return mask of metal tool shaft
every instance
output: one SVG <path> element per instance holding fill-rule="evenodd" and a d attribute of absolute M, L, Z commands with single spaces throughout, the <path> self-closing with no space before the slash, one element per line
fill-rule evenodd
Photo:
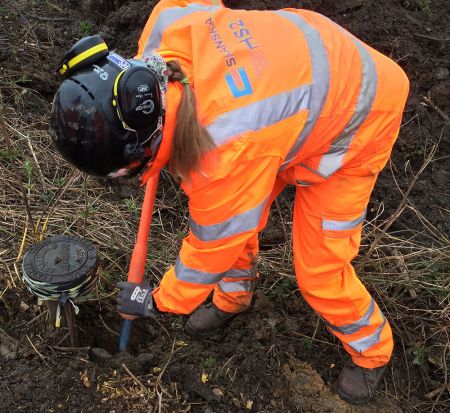
<path fill-rule="evenodd" d="M 119 342 L 119 351 L 121 352 L 125 351 L 128 343 L 129 338 L 131 333 L 133 322 L 133 320 L 123 319 L 121 323 Z"/>

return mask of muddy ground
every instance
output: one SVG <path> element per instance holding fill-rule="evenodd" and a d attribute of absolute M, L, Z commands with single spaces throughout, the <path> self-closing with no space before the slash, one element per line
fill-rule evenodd
<path fill-rule="evenodd" d="M 183 334 L 184 318 L 167 315 L 158 321 L 136 321 L 128 354 L 110 358 L 91 349 L 96 346 L 115 354 L 119 321 L 112 296 L 114 279 L 109 270 L 113 264 L 126 268 L 141 195 L 135 184 L 110 187 L 110 183 L 89 181 L 86 191 L 95 194 L 108 186 L 107 201 L 112 209 L 128 198 L 125 226 L 130 226 L 129 238 L 117 257 L 109 242 L 97 242 L 108 258 L 102 257 L 101 284 L 94 298 L 81 304 L 77 323 L 81 337 L 79 348 L 70 350 L 65 327 L 56 332 L 48 326 L 45 310 L 25 290 L 19 278 L 20 264 L 15 266 L 24 227 L 10 224 L 17 216 L 26 217 L 17 185 L 2 184 L 6 207 L 1 216 L 0 260 L 0 412 L 150 412 L 154 411 L 197 412 L 450 412 L 449 361 L 450 348 L 448 336 L 450 325 L 448 254 L 449 212 L 450 14 L 449 0 L 353 0 L 291 1 L 231 0 L 226 3 L 234 8 L 258 8 L 305 7 L 325 14 L 369 44 L 399 62 L 411 79 L 411 92 L 405 112 L 402 129 L 389 166 L 381 174 L 371 204 L 361 258 L 375 240 L 378 244 L 368 261 L 358 260 L 361 276 L 391 319 L 397 344 L 392 363 L 376 402 L 360 408 L 351 407 L 333 394 L 332 385 L 347 355 L 296 292 L 289 252 L 290 203 L 293 193 L 287 189 L 261 238 L 261 271 L 263 276 L 253 311 L 234 320 L 222 343 L 199 342 Z M 109 45 L 129 57 L 135 52 L 138 36 L 155 1 L 66 0 L 62 1 L 3 0 L 0 5 L 0 83 L 6 120 L 15 119 L 16 131 L 36 131 L 36 136 L 46 136 L 49 103 L 59 81 L 53 70 L 64 51 L 79 37 L 100 32 Z M 167 178 L 158 192 L 161 223 L 161 237 L 179 238 L 179 227 L 186 226 L 186 217 L 166 205 L 186 201 Z M 6 150 L 3 136 L 0 169 L 7 177 L 12 163 L 25 160 Z M 151 279 L 154 283 L 177 252 L 175 247 L 163 261 L 153 256 Z M 37 214 L 41 200 L 32 186 L 27 187 Z M 85 203 L 83 197 L 72 199 L 61 195 L 63 206 Z M 394 214 L 383 243 L 376 236 Z M 78 215 L 67 224 L 71 234 L 79 230 Z M 422 172 L 418 174 L 434 147 L 435 153 Z M 60 229 L 56 223 L 47 231 L 56 235 Z M 45 160 L 40 165 L 46 178 Z M 33 241 L 25 237 L 27 247 Z M 95 226 L 94 218 L 86 224 Z M 82 188 L 83 180 L 75 182 Z"/>

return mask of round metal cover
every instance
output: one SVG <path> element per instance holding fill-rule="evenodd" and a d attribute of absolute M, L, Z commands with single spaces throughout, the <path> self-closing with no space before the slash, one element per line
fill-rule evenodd
<path fill-rule="evenodd" d="M 91 241 L 79 237 L 67 236 L 52 236 L 34 245 L 26 254 L 23 261 L 23 270 L 27 277 L 35 281 L 63 285 L 70 285 L 84 280 L 87 274 L 96 270 L 98 266 L 98 257 L 96 249 L 94 245 Z"/>

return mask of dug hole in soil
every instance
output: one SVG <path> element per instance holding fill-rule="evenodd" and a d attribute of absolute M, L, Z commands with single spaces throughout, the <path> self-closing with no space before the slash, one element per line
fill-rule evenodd
<path fill-rule="evenodd" d="M 81 338 L 78 349 L 71 349 L 65 326 L 56 331 L 46 321 L 47 313 L 25 289 L 18 276 L 20 264 L 14 264 L 22 239 L 23 228 L 17 228 L 17 237 L 0 242 L 0 391 L 0 412 L 157 412 L 318 412 L 444 412 L 450 409 L 448 381 L 448 344 L 441 340 L 448 332 L 450 317 L 447 310 L 441 322 L 403 318 L 402 311 L 420 297 L 420 290 L 400 292 L 398 285 L 380 293 L 378 284 L 368 284 L 376 298 L 385 297 L 393 318 L 397 345 L 390 368 L 374 402 L 362 407 L 349 406 L 334 393 L 332 386 L 347 356 L 339 342 L 330 335 L 296 290 L 289 249 L 290 209 L 293 193 L 289 189 L 279 201 L 261 238 L 261 282 L 252 311 L 235 318 L 221 343 L 196 341 L 183 332 L 185 317 L 166 315 L 157 320 L 135 320 L 127 354 L 116 354 L 120 322 L 113 295 L 114 283 L 103 274 L 97 297 L 81 303 L 77 323 Z M 234 8 L 261 9 L 291 7 L 304 7 L 325 14 L 366 42 L 395 60 L 405 69 L 411 81 L 411 92 L 403 120 L 404 125 L 392 156 L 392 164 L 381 174 L 372 198 L 368 219 L 372 219 L 383 204 L 384 219 L 396 211 L 408 186 L 434 144 L 438 148 L 433 161 L 418 178 L 409 195 L 411 201 L 389 230 L 402 232 L 425 225 L 415 210 L 421 211 L 437 234 L 448 234 L 449 225 L 448 118 L 450 107 L 449 1 L 386 0 L 292 1 L 231 0 L 225 3 Z M 84 35 L 100 33 L 111 47 L 130 57 L 136 50 L 137 40 L 155 1 L 85 0 L 59 1 L 5 0 L 0 6 L 0 87 L 6 108 L 21 113 L 23 123 L 46 131 L 45 117 L 59 80 L 54 72 L 57 62 L 67 48 Z M 425 348 L 440 348 L 441 365 L 427 353 L 423 357 L 414 345 L 414 336 L 424 334 L 434 339 Z M 119 198 L 130 192 L 140 194 L 135 184 L 117 188 Z M 444 293 L 440 306 L 430 299 L 425 305 L 437 310 L 449 308 Z M 272 256 L 280 256 L 286 275 L 271 265 Z M 170 196 L 171 185 L 167 179 L 157 197 Z M 419 231 L 417 237 L 432 249 L 435 241 Z M 175 233 L 183 222 L 175 220 L 166 229 Z M 130 251 L 124 251 L 116 262 L 126 265 Z M 397 296 L 400 303 L 389 302 L 383 293 Z M 19 197 L 8 204 L 23 209 Z M 151 261 L 159 275 L 166 269 Z M 7 165 L 6 154 L 0 161 Z"/>

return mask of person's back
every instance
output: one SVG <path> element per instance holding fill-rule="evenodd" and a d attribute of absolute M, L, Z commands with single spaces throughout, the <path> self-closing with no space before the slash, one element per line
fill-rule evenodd
<path fill-rule="evenodd" d="M 377 125 L 369 125 L 370 134 L 354 136 L 371 111 L 397 112 L 394 117 L 399 117 L 397 99 L 403 99 L 408 86 L 407 80 L 402 71 L 394 62 L 367 46 L 324 16 L 307 10 L 254 11 L 234 10 L 221 7 L 192 4 L 185 7 L 165 7 L 163 0 L 157 13 L 153 14 L 140 39 L 138 57 L 144 58 L 155 49 L 167 60 L 177 59 L 188 76 L 197 98 L 199 119 L 211 135 L 221 155 L 205 173 L 211 178 L 223 176 L 236 163 L 266 156 L 278 158 L 280 171 L 289 166 L 301 164 L 304 170 L 296 169 L 295 178 L 303 182 L 317 182 L 330 175 L 350 160 L 377 135 Z"/>

